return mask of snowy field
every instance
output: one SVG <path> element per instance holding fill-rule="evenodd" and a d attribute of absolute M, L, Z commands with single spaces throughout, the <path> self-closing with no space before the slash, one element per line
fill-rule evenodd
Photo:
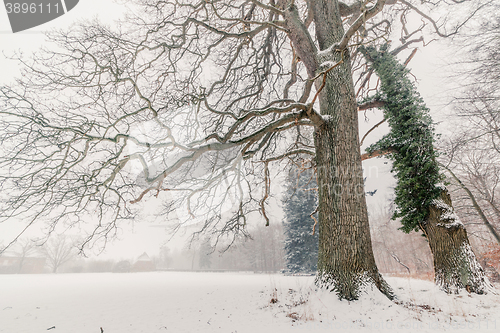
<path fill-rule="evenodd" d="M 34 333 L 38 332 L 101 333 L 101 328 L 104 333 L 173 332 L 250 332 L 254 333 L 309 332 L 443 332 L 498 332 L 500 328 L 500 296 L 491 294 L 484 296 L 464 294 L 456 295 L 447 295 L 437 290 L 431 282 L 401 278 L 387 278 L 399 296 L 397 303 L 391 302 L 377 292 L 369 291 L 357 302 L 338 301 L 334 294 L 314 291 L 313 277 L 304 277 L 243 273 L 213 273 L 153 272 L 147 273 L 113 274 L 0 275 L 0 332 L 19 333 L 25 332 Z"/>

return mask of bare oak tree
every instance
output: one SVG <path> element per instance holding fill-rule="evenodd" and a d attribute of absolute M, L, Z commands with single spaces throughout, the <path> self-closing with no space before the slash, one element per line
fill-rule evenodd
<path fill-rule="evenodd" d="M 248 215 L 258 211 L 268 224 L 271 218 L 266 208 L 270 197 L 272 171 L 284 166 L 285 161 L 299 163 L 312 162 L 317 172 L 319 200 L 319 251 L 317 285 L 336 292 L 341 299 L 357 299 L 363 287 L 374 285 L 391 299 L 394 294 L 379 273 L 373 256 L 364 190 L 358 132 L 358 112 L 374 105 L 358 106 L 357 101 L 370 91 L 370 71 L 354 50 L 360 44 L 370 44 L 389 38 L 391 29 L 401 27 L 399 51 L 424 40 L 423 31 L 430 27 L 433 35 L 446 36 L 456 33 L 466 20 L 450 27 L 428 15 L 435 4 L 425 2 L 419 6 L 409 1 L 384 0 L 342 3 L 335 0 L 299 1 L 288 0 L 194 1 L 162 1 L 144 0 L 142 14 L 128 18 L 114 30 L 95 22 L 80 24 L 70 31 L 53 33 L 49 37 L 57 47 L 39 53 L 25 62 L 26 68 L 17 84 L 0 88 L 1 137 L 2 143 L 0 185 L 10 195 L 2 202 L 1 219 L 23 219 L 28 227 L 38 220 L 50 220 L 51 227 L 61 224 L 76 225 L 90 215 L 96 226 L 83 244 L 113 236 L 119 221 L 132 218 L 147 198 L 158 197 L 169 209 L 185 208 L 187 218 L 179 223 L 191 223 L 195 217 L 204 217 L 201 231 L 219 236 L 245 234 Z M 413 26 L 407 20 L 412 14 L 421 16 L 421 25 Z"/>
<path fill-rule="evenodd" d="M 500 171 L 498 166 L 500 155 L 500 80 L 500 56 L 499 50 L 500 22 L 495 14 L 499 8 L 498 4 L 493 4 L 489 15 L 481 16 L 476 30 L 472 30 L 462 38 L 462 44 L 467 45 L 459 61 L 463 64 L 464 71 L 460 73 L 461 81 L 459 93 L 455 95 L 453 116 L 457 119 L 455 134 L 443 146 L 444 151 L 443 162 L 451 177 L 463 191 L 479 217 L 486 226 L 496 242 L 500 242 L 500 206 L 498 188 L 500 180 Z"/>
<path fill-rule="evenodd" d="M 74 243 L 71 239 L 63 235 L 61 235 L 52 238 L 40 247 L 40 253 L 46 257 L 48 265 L 53 273 L 57 273 L 57 271 L 60 267 L 74 259 L 76 255 L 77 248 Z"/>

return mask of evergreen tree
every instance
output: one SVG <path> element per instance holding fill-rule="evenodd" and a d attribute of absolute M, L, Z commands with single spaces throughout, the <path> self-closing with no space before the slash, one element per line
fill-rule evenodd
<path fill-rule="evenodd" d="M 300 174 L 296 172 L 290 174 L 288 178 L 287 195 L 284 202 L 285 220 L 285 244 L 286 266 L 287 270 L 291 273 L 310 273 L 317 271 L 318 249 L 318 234 L 317 230 L 313 233 L 314 220 L 310 216 L 318 202 L 317 197 L 317 191 L 312 188 L 317 187 L 315 176 L 311 171 L 307 171 Z"/>

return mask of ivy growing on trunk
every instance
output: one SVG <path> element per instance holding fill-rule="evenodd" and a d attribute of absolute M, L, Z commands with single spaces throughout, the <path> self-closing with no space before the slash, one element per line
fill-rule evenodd
<path fill-rule="evenodd" d="M 435 281 L 446 293 L 457 292 L 461 289 L 480 294 L 484 293 L 490 286 L 478 261 L 470 245 L 465 227 L 455 213 L 451 199 L 444 185 L 440 185 L 443 179 L 436 159 L 437 155 L 433 147 L 435 134 L 428 109 L 414 86 L 408 77 L 408 71 L 388 50 L 390 45 L 385 45 L 378 51 L 375 47 L 361 48 L 362 52 L 370 63 L 380 79 L 380 90 L 373 98 L 379 101 L 390 127 L 390 132 L 380 140 L 368 148 L 368 154 L 379 155 L 383 152 L 391 152 L 388 156 L 393 162 L 393 172 L 396 176 L 395 201 L 397 207 L 393 217 L 401 218 L 402 230 L 407 233 L 413 230 L 423 232 L 428 241 L 434 260 Z"/>
<path fill-rule="evenodd" d="M 433 147 L 434 139 L 434 130 L 429 112 L 418 92 L 408 77 L 408 70 L 398 62 L 395 56 L 388 52 L 389 45 L 385 44 L 378 52 L 374 47 L 360 48 L 364 55 L 371 63 L 381 82 L 380 91 L 372 98 L 384 101 L 383 106 L 384 113 L 391 131 L 379 141 L 367 148 L 368 154 L 377 151 L 389 151 L 393 153 L 387 156 L 393 161 L 393 172 L 398 180 L 395 190 L 395 202 L 397 206 L 393 218 L 401 218 L 402 230 L 407 233 L 420 229 L 419 224 L 428 218 L 431 202 L 439 197 L 441 190 L 439 184 L 442 180 L 436 159 L 437 155 Z"/>

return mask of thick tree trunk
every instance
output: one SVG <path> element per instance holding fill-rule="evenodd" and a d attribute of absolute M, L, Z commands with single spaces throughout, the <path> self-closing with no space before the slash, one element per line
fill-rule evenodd
<path fill-rule="evenodd" d="M 326 122 L 317 125 L 315 132 L 315 141 L 319 195 L 319 241 L 317 286 L 336 292 L 341 299 L 353 300 L 358 298 L 363 287 L 374 285 L 390 298 L 394 295 L 379 273 L 373 255 L 363 181 L 358 132 L 358 114 L 348 50 L 338 50 L 333 46 L 341 40 L 344 33 L 337 0 L 316 0 L 309 3 L 309 9 L 313 11 L 316 39 L 315 43 L 300 18 L 297 9 L 292 2 L 284 11 L 288 34 L 297 55 L 305 66 L 310 78 L 329 70 L 324 81 L 321 74 L 315 83 L 317 90 L 321 90 L 319 96 L 320 112 Z M 339 62 L 343 63 L 332 70 L 333 65 Z"/>
<path fill-rule="evenodd" d="M 375 263 L 372 249 L 364 191 L 360 156 L 356 149 L 357 142 L 356 110 L 328 121 L 324 129 L 317 131 L 315 137 L 319 195 L 319 229 L 318 274 L 315 283 L 320 287 L 335 291 L 341 298 L 349 300 L 357 299 L 361 290 L 364 286 L 373 284 L 391 299 L 394 295 L 379 273 Z"/>
<path fill-rule="evenodd" d="M 460 221 L 453 211 L 451 199 L 447 191 L 443 190 L 439 199 L 435 200 L 433 204 L 430 208 L 430 212 L 428 220 L 420 226 L 427 238 L 434 258 L 435 283 L 448 293 L 455 293 L 464 288 L 469 292 L 474 292 L 480 294 L 484 293 L 489 285 L 483 270 L 470 246 L 465 227 Z"/>
<path fill-rule="evenodd" d="M 373 284 L 389 298 L 393 298 L 393 293 L 381 276 L 375 263 L 372 249 L 364 187 L 358 135 L 358 115 L 349 56 L 346 49 L 343 53 L 333 50 L 329 52 L 318 52 L 318 71 L 323 71 L 342 60 L 342 64 L 328 73 L 319 97 L 320 111 L 326 121 L 326 125 L 316 129 L 315 140 L 319 195 L 319 244 L 317 285 L 336 292 L 341 299 L 353 300 L 358 298 L 361 290 L 365 287 Z M 338 9 L 338 1 L 314 1 L 317 40 L 322 51 L 340 40 L 344 33 Z"/>

